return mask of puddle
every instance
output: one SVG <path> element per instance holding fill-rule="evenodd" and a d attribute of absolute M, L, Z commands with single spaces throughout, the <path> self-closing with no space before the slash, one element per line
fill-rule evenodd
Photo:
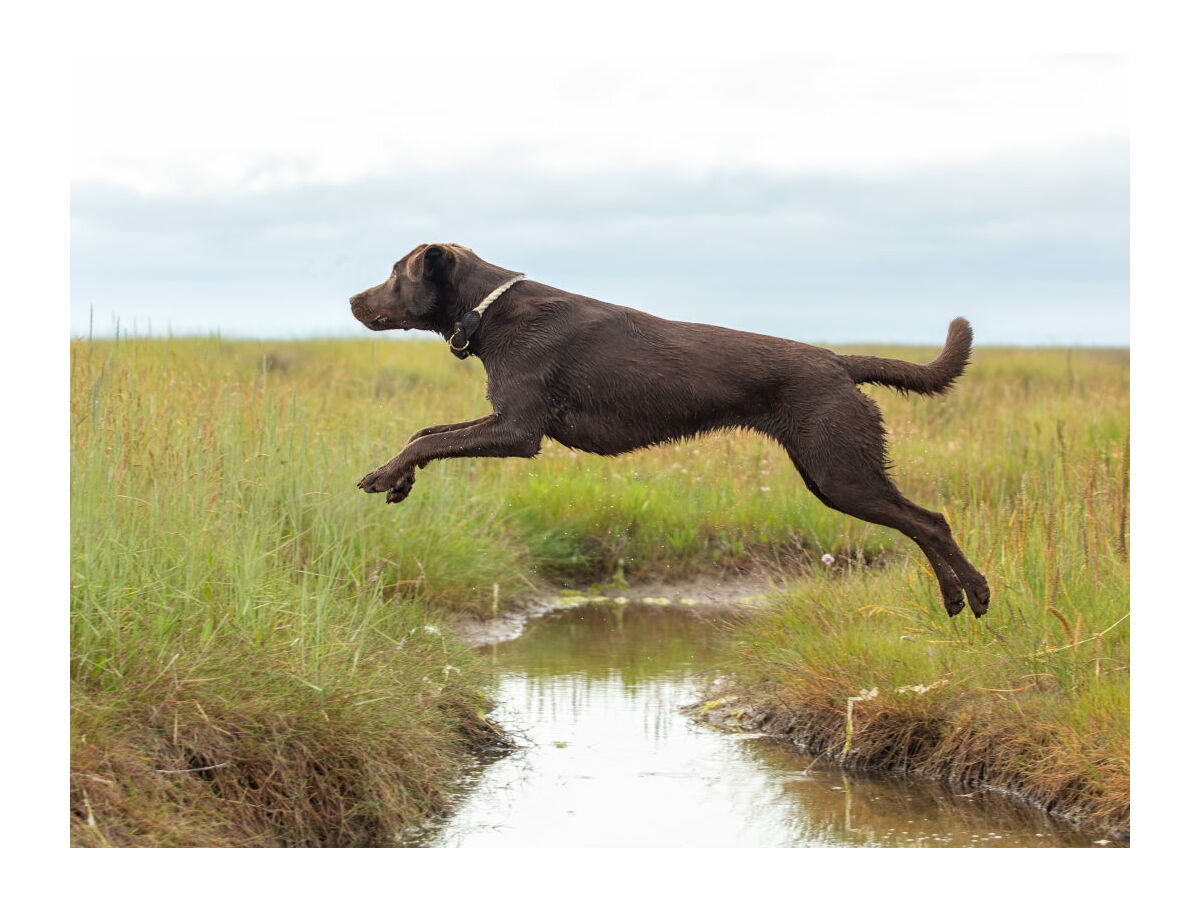
<path fill-rule="evenodd" d="M 902 846 L 1096 847 L 1103 836 L 1082 833 L 1009 799 L 981 793 L 969 796 L 924 780 L 848 776 L 824 768 L 775 739 L 719 733 L 695 724 L 678 711 L 680 706 L 696 699 L 702 673 L 715 662 L 716 629 L 711 617 L 678 606 L 591 604 L 558 611 L 530 622 L 521 638 L 480 650 L 492 660 L 498 679 L 497 720 L 523 737 L 524 748 L 488 762 L 467 775 L 456 813 L 407 843 L 416 847 L 735 847 Z"/>

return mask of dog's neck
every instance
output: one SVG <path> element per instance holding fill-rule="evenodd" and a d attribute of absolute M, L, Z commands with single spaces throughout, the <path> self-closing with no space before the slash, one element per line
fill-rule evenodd
<path fill-rule="evenodd" d="M 473 261 L 467 265 L 458 265 L 441 286 L 442 291 L 438 317 L 435 330 L 448 340 L 452 334 L 457 323 L 497 288 L 521 274 L 486 263 Z"/>

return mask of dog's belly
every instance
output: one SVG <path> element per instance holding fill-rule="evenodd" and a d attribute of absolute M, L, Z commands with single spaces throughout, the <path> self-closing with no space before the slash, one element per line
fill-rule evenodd
<path fill-rule="evenodd" d="M 662 429 L 641 428 L 630 428 L 626 422 L 619 425 L 589 416 L 571 415 L 554 422 L 546 432 L 549 437 L 570 448 L 603 455 L 617 455 L 679 436 Z"/>
<path fill-rule="evenodd" d="M 686 415 L 672 410 L 638 408 L 630 409 L 622 408 L 609 410 L 560 410 L 554 416 L 546 432 L 547 436 L 570 448 L 603 455 L 617 455 L 648 446 L 662 443 L 722 428 L 746 425 L 745 416 L 738 411 L 719 412 L 711 411 L 708 415 L 697 417 L 693 411 Z"/>

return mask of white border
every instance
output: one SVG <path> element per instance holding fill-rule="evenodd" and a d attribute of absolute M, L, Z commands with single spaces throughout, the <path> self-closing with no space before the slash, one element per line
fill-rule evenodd
<path fill-rule="evenodd" d="M 4 774 L 18 796 L 7 805 L 8 849 L 19 864 L 18 880 L 45 889 L 74 887 L 90 896 L 280 892 L 305 896 L 371 887 L 421 896 L 595 894 L 613 890 L 723 896 L 752 891 L 855 894 L 882 887 L 890 896 L 1012 893 L 1045 896 L 1065 890 L 1117 897 L 1130 889 L 1135 872 L 1161 880 L 1189 861 L 1188 799 L 1191 673 L 1181 665 L 1196 651 L 1190 614 L 1196 587 L 1179 564 L 1194 552 L 1187 514 L 1195 480 L 1176 481 L 1174 472 L 1190 472 L 1192 392 L 1184 367 L 1194 353 L 1196 211 L 1200 206 L 1193 160 L 1200 158 L 1190 85 L 1200 82 L 1182 4 L 1088 2 L 764 4 L 713 5 L 666 3 L 437 5 L 214 2 L 192 6 L 143 3 L 27 7 L 8 20 L 3 82 L 17 95 L 5 147 L 5 247 L 10 249 L 7 332 L 5 468 L 18 499 L 9 513 L 9 651 L 5 659 L 11 706 Z M 1135 693 L 1136 805 L 1134 851 L 1064 858 L 1063 851 L 1011 851 L 1002 859 L 970 851 L 928 857 L 894 853 L 888 859 L 755 851 L 624 851 L 504 854 L 459 863 L 420 852 L 359 854 L 355 859 L 297 851 L 275 864 L 259 852 L 209 851 L 197 873 L 169 850 L 144 854 L 65 851 L 65 667 L 59 641 L 65 636 L 67 478 L 65 326 L 67 279 L 65 71 L 69 50 L 138 50 L 151 43 L 190 51 L 335 49 L 401 53 L 415 40 L 469 58 L 472 49 L 549 47 L 606 52 L 635 48 L 884 52 L 902 50 L 1134 52 L 1134 585 L 1138 613 Z"/>

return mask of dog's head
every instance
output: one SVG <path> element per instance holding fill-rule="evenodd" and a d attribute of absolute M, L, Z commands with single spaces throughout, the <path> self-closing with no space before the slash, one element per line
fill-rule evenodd
<path fill-rule="evenodd" d="M 473 253 L 467 248 L 454 244 L 421 244 L 393 265 L 391 274 L 385 281 L 350 298 L 351 310 L 355 317 L 368 328 L 376 331 L 397 329 L 442 330 L 446 327 L 447 312 L 444 302 L 454 267 Z"/>

